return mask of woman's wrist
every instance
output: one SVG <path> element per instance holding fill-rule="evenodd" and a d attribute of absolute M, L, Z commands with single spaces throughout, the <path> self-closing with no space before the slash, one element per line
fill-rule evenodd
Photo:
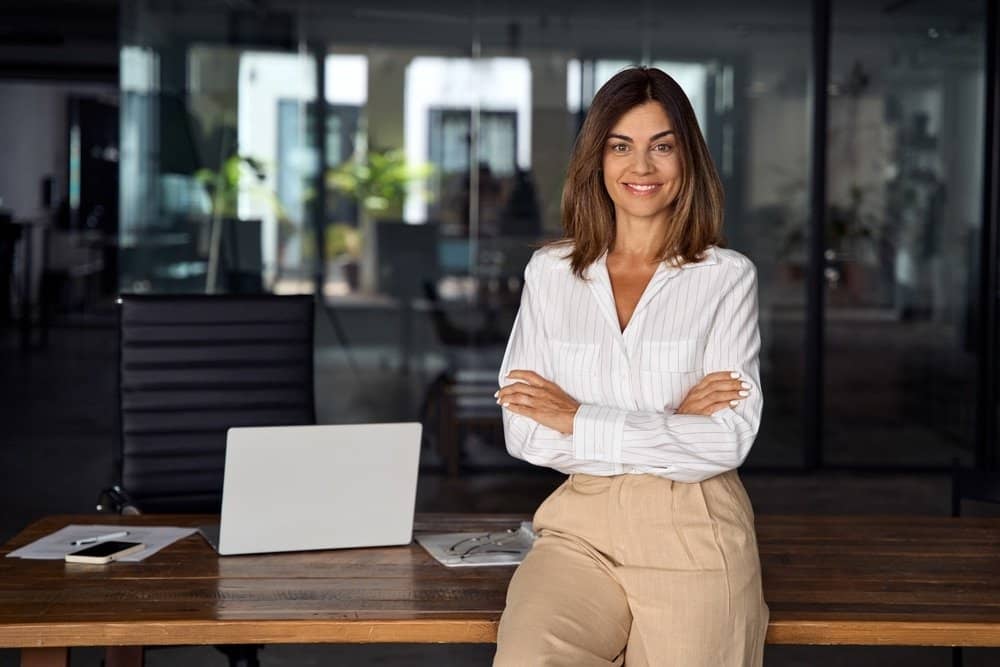
<path fill-rule="evenodd" d="M 578 403 L 575 407 L 567 411 L 564 420 L 564 427 L 559 430 L 565 435 L 572 435 L 574 431 L 574 426 L 575 418 L 582 404 Z"/>

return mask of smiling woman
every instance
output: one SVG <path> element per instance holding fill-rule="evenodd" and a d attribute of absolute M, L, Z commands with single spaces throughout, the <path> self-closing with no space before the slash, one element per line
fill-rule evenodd
<path fill-rule="evenodd" d="M 721 230 L 724 202 L 722 186 L 694 112 L 682 88 L 670 77 L 656 69 L 627 69 L 607 82 L 587 115 L 575 145 L 562 196 L 564 237 L 574 240 L 571 257 L 572 270 L 578 276 L 610 247 L 630 209 L 621 207 L 653 183 L 649 208 L 636 210 L 654 214 L 662 227 L 653 253 L 662 260 L 698 261 L 704 247 L 722 244 Z M 626 183 L 635 187 L 625 190 Z M 661 76 L 646 73 L 659 72 Z"/>
<path fill-rule="evenodd" d="M 761 665 L 768 610 L 763 600 L 752 509 L 736 471 L 746 457 L 758 431 L 762 406 L 755 266 L 743 255 L 721 247 L 722 190 L 690 104 L 678 85 L 660 69 L 633 68 L 618 73 L 596 95 L 575 146 L 563 198 L 564 239 L 538 250 L 526 268 L 522 301 L 501 368 L 498 401 L 503 407 L 506 444 L 511 455 L 571 476 L 536 510 L 533 527 L 540 537 L 512 579 L 498 634 L 496 665 L 554 664 L 629 665 L 661 664 L 754 667 Z"/>
<path fill-rule="evenodd" d="M 630 224 L 634 221 L 663 225 L 676 198 L 682 178 L 682 167 L 675 148 L 676 141 L 669 117 L 658 103 L 649 102 L 627 112 L 614 127 L 610 135 L 603 161 L 604 185 L 615 206 L 616 225 Z"/>

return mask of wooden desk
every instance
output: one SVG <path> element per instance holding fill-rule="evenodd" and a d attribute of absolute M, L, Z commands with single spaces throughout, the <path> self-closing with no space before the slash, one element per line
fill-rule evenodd
<path fill-rule="evenodd" d="M 419 546 L 219 558 L 196 534 L 139 563 L 115 563 L 108 566 L 72 566 L 61 562 L 0 559 L 0 647 L 22 647 L 22 665 L 66 665 L 67 647 L 250 643 L 493 642 L 512 567 L 447 569 L 433 561 Z M 757 519 L 766 595 L 771 611 L 768 643 L 963 646 L 1000 646 L 1000 520 L 967 518 L 762 516 Z M 105 516 L 51 516 L 32 525 L 0 550 L 0 555 L 69 523 L 108 522 L 178 525 L 206 524 L 211 517 L 171 516 L 113 517 Z M 522 516 L 418 515 L 417 531 L 495 530 L 515 525 Z"/>

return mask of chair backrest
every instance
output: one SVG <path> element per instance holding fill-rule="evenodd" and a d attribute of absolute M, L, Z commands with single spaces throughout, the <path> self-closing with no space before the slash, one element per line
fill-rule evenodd
<path fill-rule="evenodd" d="M 119 366 L 120 446 L 115 460 L 119 480 L 138 507 L 145 512 L 218 512 L 221 506 L 226 434 L 228 427 L 315 424 L 313 376 L 313 300 L 311 296 L 237 295 L 122 295 L 120 302 L 120 355 Z"/>

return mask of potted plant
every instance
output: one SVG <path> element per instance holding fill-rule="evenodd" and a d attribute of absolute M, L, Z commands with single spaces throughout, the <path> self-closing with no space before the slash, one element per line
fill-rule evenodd
<path fill-rule="evenodd" d="M 374 238 L 374 225 L 379 217 L 390 215 L 401 217 L 402 206 L 411 183 L 426 179 L 432 172 L 431 165 L 413 165 L 407 162 L 404 152 L 398 149 L 357 152 L 347 161 L 328 171 L 326 175 L 327 185 L 334 191 L 350 198 L 358 204 L 358 212 L 361 252 L 363 256 L 361 282 L 365 289 L 374 290 L 375 284 L 376 250 L 370 240 Z M 339 227 L 334 236 L 345 233 Z"/>
<path fill-rule="evenodd" d="M 351 290 L 357 290 L 360 284 L 359 275 L 359 263 L 362 253 L 362 236 L 358 228 L 347 223 L 340 222 L 327 225 L 324 235 L 325 255 L 328 269 L 327 274 L 340 273 Z"/>
<path fill-rule="evenodd" d="M 195 174 L 195 178 L 205 189 L 209 197 L 211 213 L 208 252 L 208 263 L 206 279 L 206 292 L 211 293 L 217 289 L 224 227 L 228 233 L 236 234 L 237 226 L 255 225 L 257 229 L 238 235 L 244 239 L 254 239 L 258 245 L 260 220 L 242 220 L 239 215 L 239 200 L 241 194 L 246 194 L 255 199 L 263 202 L 274 210 L 279 223 L 279 228 L 288 229 L 289 222 L 283 206 L 271 190 L 264 185 L 267 175 L 263 162 L 252 157 L 233 154 L 223 160 L 219 169 L 201 168 Z M 229 260 L 236 264 L 228 268 L 236 274 L 249 267 L 240 267 L 238 257 L 233 257 Z M 260 279 L 258 267 L 250 267 L 246 274 L 258 283 Z"/>

